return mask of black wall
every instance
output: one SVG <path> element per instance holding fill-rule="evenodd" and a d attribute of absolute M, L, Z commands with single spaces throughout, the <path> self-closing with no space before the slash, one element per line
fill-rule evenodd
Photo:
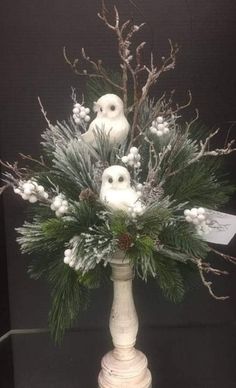
<path fill-rule="evenodd" d="M 10 161 L 17 159 L 18 152 L 38 155 L 41 131 L 46 127 L 36 99 L 39 95 L 52 121 L 65 119 L 71 112 L 70 86 L 76 87 L 79 94 L 83 92 L 84 81 L 73 74 L 65 63 L 62 54 L 62 47 L 66 46 L 72 57 L 78 55 L 81 47 L 85 47 L 91 57 L 103 59 L 111 68 L 116 65 L 116 53 L 113 38 L 96 16 L 100 1 L 62 0 L 1 1 L 1 86 L 0 90 L 1 108 L 1 158 Z M 236 23 L 236 4 L 234 0 L 197 1 L 177 0 L 136 0 L 139 11 L 128 1 L 116 0 L 122 17 L 134 16 L 137 22 L 148 21 L 144 31 L 144 38 L 153 44 L 154 56 L 165 55 L 168 49 L 168 37 L 178 43 L 181 48 L 175 72 L 164 75 L 152 93 L 157 96 L 165 90 L 176 89 L 176 99 L 184 103 L 187 89 L 191 89 L 193 96 L 193 107 L 199 108 L 201 120 L 211 127 L 217 125 L 223 128 L 223 138 L 232 122 L 236 121 L 236 56 L 235 45 Z M 236 350 L 235 320 L 236 316 L 236 269 L 229 265 L 230 275 L 223 279 L 215 279 L 217 291 L 231 296 L 230 301 L 220 302 L 210 299 L 205 288 L 192 288 L 181 305 L 172 305 L 164 300 L 155 287 L 137 282 L 135 286 L 135 297 L 141 325 L 139 345 L 148 354 L 154 378 L 154 387 L 209 388 L 236 387 L 236 376 L 234 361 Z M 71 388 L 78 387 L 95 388 L 100 358 L 111 345 L 106 331 L 111 299 L 111 289 L 98 291 L 87 314 L 83 314 L 76 328 L 77 332 L 68 334 L 61 349 L 55 348 L 47 334 L 14 335 L 13 340 L 13 351 L 15 386 L 25 388 L 52 387 Z M 28 258 L 20 255 L 15 239 L 14 228 L 22 224 L 23 219 L 24 203 L 10 192 L 3 195 L 4 227 L 1 231 L 1 259 L 4 266 L 7 257 L 9 291 L 7 296 L 6 271 L 4 275 L 3 306 L 7 306 L 8 296 L 10 301 L 11 329 L 47 328 L 47 315 L 49 303 L 49 291 L 43 282 L 30 280 L 26 273 Z M 236 158 L 232 154 L 227 162 L 233 176 Z M 9 326 L 7 314 L 4 319 L 1 306 L 1 329 Z M 235 255 L 235 238 L 227 248 L 228 252 Z M 226 210 L 235 214 L 235 203 L 233 199 Z M 3 388 L 12 387 L 5 380 Z M 231 136 L 235 137 L 234 127 Z M 6 258 L 3 252 L 6 246 Z"/>

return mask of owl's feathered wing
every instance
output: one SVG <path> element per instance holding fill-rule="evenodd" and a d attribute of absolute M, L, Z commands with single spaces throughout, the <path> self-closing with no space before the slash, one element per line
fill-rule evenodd
<path fill-rule="evenodd" d="M 95 147 L 96 143 L 94 135 L 94 131 L 99 130 L 103 131 L 110 136 L 110 140 L 111 144 L 122 144 L 126 139 L 128 135 L 129 129 L 129 124 L 125 116 L 123 115 L 115 119 L 102 118 L 96 117 L 91 123 L 87 132 L 82 135 L 82 139 L 87 143 Z"/>

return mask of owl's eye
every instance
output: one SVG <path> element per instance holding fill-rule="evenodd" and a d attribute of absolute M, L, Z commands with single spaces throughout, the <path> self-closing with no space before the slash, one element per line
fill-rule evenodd
<path fill-rule="evenodd" d="M 113 180 L 110 176 L 108 180 L 109 183 L 113 183 Z"/>
<path fill-rule="evenodd" d="M 115 105 L 111 105 L 110 107 L 111 111 L 115 111 L 116 107 L 115 109 Z"/>
<path fill-rule="evenodd" d="M 124 177 L 122 176 L 121 175 L 118 179 L 119 182 L 123 182 L 124 181 Z"/>
<path fill-rule="evenodd" d="M 100 109 L 101 113 L 103 110 L 101 107 Z"/>

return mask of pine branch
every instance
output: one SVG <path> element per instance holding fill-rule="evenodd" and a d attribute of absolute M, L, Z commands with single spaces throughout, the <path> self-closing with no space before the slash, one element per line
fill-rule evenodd
<path fill-rule="evenodd" d="M 183 298 L 185 293 L 184 284 L 183 278 L 179 269 L 176 263 L 171 260 L 167 260 L 160 255 L 157 255 L 155 261 L 156 275 L 156 279 L 164 295 L 173 302 L 176 303 L 181 302 Z"/>
<path fill-rule="evenodd" d="M 49 282 L 51 286 L 51 297 L 52 303 L 49 315 L 49 325 L 52 335 L 56 342 L 60 343 L 65 332 L 65 330 L 71 328 L 78 316 L 80 311 L 87 307 L 89 294 L 87 289 L 80 283 L 78 275 L 75 271 L 61 262 L 60 264 L 56 264 L 54 269 L 48 277 Z"/>

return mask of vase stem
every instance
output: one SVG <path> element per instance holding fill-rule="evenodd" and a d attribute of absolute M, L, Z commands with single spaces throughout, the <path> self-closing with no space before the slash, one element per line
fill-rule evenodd
<path fill-rule="evenodd" d="M 99 388 L 151 388 L 151 375 L 147 365 L 147 361 L 146 356 L 135 348 L 136 338 L 138 330 L 138 319 L 134 303 L 132 289 L 133 269 L 129 262 L 125 261 L 117 260 L 111 263 L 112 273 L 111 278 L 113 282 L 114 294 L 112 307 L 110 317 L 110 328 L 114 349 L 103 357 L 102 362 L 102 369 L 98 377 Z"/>

